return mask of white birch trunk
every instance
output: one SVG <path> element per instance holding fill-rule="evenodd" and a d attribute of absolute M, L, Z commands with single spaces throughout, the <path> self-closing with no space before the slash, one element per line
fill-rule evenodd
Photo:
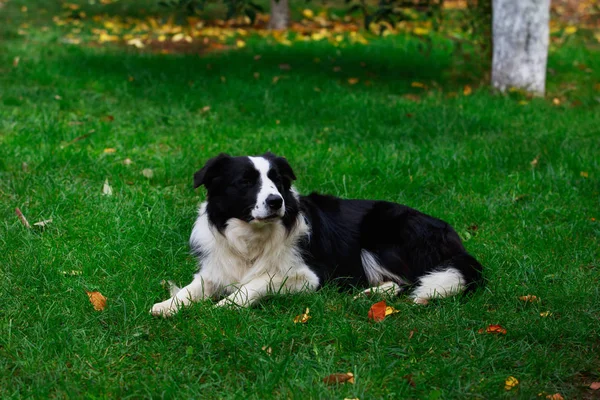
<path fill-rule="evenodd" d="M 290 14 L 288 0 L 270 0 L 270 7 L 271 11 L 270 18 L 268 25 L 268 29 L 279 30 L 289 29 L 290 19 Z"/>
<path fill-rule="evenodd" d="M 523 89 L 538 95 L 543 96 L 545 92 L 545 85 L 549 38 L 549 26 L 550 0 L 493 0 L 493 43 L 492 82 L 493 86 L 503 92 L 512 87 Z"/>

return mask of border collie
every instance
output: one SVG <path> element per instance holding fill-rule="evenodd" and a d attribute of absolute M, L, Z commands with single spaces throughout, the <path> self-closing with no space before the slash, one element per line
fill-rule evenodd
<path fill-rule="evenodd" d="M 477 260 L 467 253 L 457 233 L 449 224 L 403 205 L 383 201 L 349 200 L 314 193 L 301 197 L 292 186 L 295 174 L 285 158 L 268 153 L 256 157 L 232 157 L 223 153 L 211 159 L 194 176 L 194 188 L 204 185 L 207 190 L 207 201 L 201 204 L 190 238 L 191 251 L 198 259 L 200 268 L 190 284 L 182 288 L 172 287 L 170 299 L 154 305 L 150 312 L 154 315 L 170 316 L 192 302 L 215 296 L 225 296 L 216 305 L 249 306 L 268 293 L 316 290 L 326 282 L 334 281 L 353 286 L 371 287 L 363 292 L 388 291 L 398 294 L 406 286 L 412 286 L 411 296 L 415 303 L 427 303 L 428 299 L 453 295 L 464 290 L 472 290 L 482 279 L 482 267 Z"/>

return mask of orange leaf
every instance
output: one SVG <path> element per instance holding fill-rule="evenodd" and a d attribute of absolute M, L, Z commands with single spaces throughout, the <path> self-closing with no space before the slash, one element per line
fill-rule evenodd
<path fill-rule="evenodd" d="M 593 390 L 597 390 L 600 389 L 600 382 L 594 382 L 590 384 L 589 388 Z"/>
<path fill-rule="evenodd" d="M 555 400 L 564 400 L 564 397 L 559 393 L 554 393 L 556 394 L 548 395 L 547 394 L 546 399 Z"/>
<path fill-rule="evenodd" d="M 323 382 L 328 385 L 341 383 L 348 382 L 354 384 L 354 377 L 353 373 L 349 372 L 347 373 L 335 373 L 323 378 Z"/>
<path fill-rule="evenodd" d="M 472 92 L 472 89 L 470 85 L 465 85 L 463 89 L 463 93 L 465 96 L 469 96 Z"/>
<path fill-rule="evenodd" d="M 540 301 L 538 297 L 534 295 L 524 295 L 526 296 L 521 296 L 520 295 L 519 300 L 526 302 L 531 302 L 531 303 Z"/>
<path fill-rule="evenodd" d="M 349 77 L 348 82 L 350 85 L 354 85 L 358 83 L 359 81 L 359 79 L 357 78 L 350 78 Z"/>
<path fill-rule="evenodd" d="M 488 333 L 501 334 L 506 334 L 507 332 L 507 330 L 501 326 L 499 325 L 490 325 L 486 328 L 486 332 Z"/>
<path fill-rule="evenodd" d="M 90 301 L 92 304 L 95 310 L 100 311 L 104 310 L 107 304 L 107 299 L 101 293 L 96 291 L 92 292 L 86 291 Z"/>
<path fill-rule="evenodd" d="M 385 301 L 381 301 L 372 305 L 368 313 L 368 318 L 374 321 L 381 321 L 385 319 L 386 315 L 386 303 Z"/>
<path fill-rule="evenodd" d="M 309 314 L 309 308 L 306 308 L 305 313 L 300 315 L 297 315 L 294 319 L 294 323 L 301 323 L 303 324 L 307 322 L 311 317 Z"/>

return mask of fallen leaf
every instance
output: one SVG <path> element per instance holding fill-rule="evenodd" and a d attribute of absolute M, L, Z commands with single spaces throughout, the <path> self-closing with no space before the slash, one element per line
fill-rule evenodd
<path fill-rule="evenodd" d="M 540 317 L 545 318 L 550 316 L 553 314 L 550 311 L 540 312 Z"/>
<path fill-rule="evenodd" d="M 334 373 L 322 379 L 324 383 L 329 385 L 347 382 L 354 384 L 354 377 L 353 373 L 349 372 L 345 373 Z"/>
<path fill-rule="evenodd" d="M 264 346 L 260 349 L 264 351 L 269 355 L 273 354 L 272 353 L 272 348 L 267 346 Z"/>
<path fill-rule="evenodd" d="M 536 167 L 539 161 L 539 157 L 540 157 L 539 155 L 535 157 L 530 163 L 532 167 Z"/>
<path fill-rule="evenodd" d="M 471 95 L 472 91 L 472 89 L 470 85 L 465 85 L 463 89 L 463 95 L 467 96 Z"/>
<path fill-rule="evenodd" d="M 305 324 L 311 317 L 309 314 L 309 308 L 307 307 L 304 313 L 300 315 L 298 315 L 293 319 L 294 323 L 300 323 Z"/>
<path fill-rule="evenodd" d="M 334 71 L 332 72 L 339 72 L 341 71 L 341 67 L 337 66 L 334 66 L 332 70 Z"/>
<path fill-rule="evenodd" d="M 112 154 L 116 152 L 116 149 L 114 148 L 106 148 L 102 151 L 106 154 Z"/>
<path fill-rule="evenodd" d="M 317 87 L 315 87 L 312 89 L 316 92 L 321 92 L 321 89 Z"/>
<path fill-rule="evenodd" d="M 393 314 L 398 313 L 400 311 L 390 306 L 386 306 L 385 311 L 385 315 L 386 317 Z"/>
<path fill-rule="evenodd" d="M 358 83 L 359 81 L 359 79 L 357 78 L 350 78 L 349 77 L 348 82 L 350 85 L 354 85 Z"/>
<path fill-rule="evenodd" d="M 34 223 L 35 226 L 44 227 L 48 225 L 53 222 L 53 219 L 46 219 L 48 220 L 44 220 Z"/>
<path fill-rule="evenodd" d="M 279 76 L 274 76 L 272 79 L 272 83 L 275 84 L 277 83 L 280 78 Z"/>
<path fill-rule="evenodd" d="M 290 70 L 291 68 L 292 67 L 288 64 L 279 64 L 279 68 L 282 70 Z"/>
<path fill-rule="evenodd" d="M 416 385 L 413 379 L 413 374 L 408 374 L 403 376 L 403 379 L 405 379 L 411 387 L 416 387 Z"/>
<path fill-rule="evenodd" d="M 520 295 L 519 300 L 526 302 L 530 302 L 531 303 L 535 302 L 539 302 L 540 300 L 537 296 L 533 295 L 524 295 L 526 296 L 521 296 Z"/>
<path fill-rule="evenodd" d="M 20 59 L 20 57 L 18 56 L 14 58 L 13 61 L 13 67 L 17 67 L 19 63 Z"/>
<path fill-rule="evenodd" d="M 242 48 L 246 46 L 246 43 L 242 40 L 238 40 L 240 39 L 236 40 L 236 45 L 238 48 Z"/>
<path fill-rule="evenodd" d="M 589 387 L 589 388 L 593 390 L 597 390 L 600 389 L 600 382 L 592 382 Z"/>
<path fill-rule="evenodd" d="M 506 391 L 510 390 L 517 386 L 519 383 L 519 382 L 515 377 L 509 376 L 505 381 L 505 385 L 504 387 Z"/>
<path fill-rule="evenodd" d="M 415 94 L 413 94 L 409 93 L 402 96 L 403 98 L 414 102 L 419 102 L 421 97 Z"/>
<path fill-rule="evenodd" d="M 186 36 L 182 33 L 176 33 L 171 39 L 173 43 L 178 42 L 184 39 L 185 37 Z"/>
<path fill-rule="evenodd" d="M 258 72 L 254 72 L 253 76 L 255 79 L 259 79 L 260 77 L 260 73 Z"/>
<path fill-rule="evenodd" d="M 139 38 L 134 38 L 127 41 L 128 46 L 129 45 L 134 46 L 137 48 L 144 48 L 145 46 L 141 39 Z"/>
<path fill-rule="evenodd" d="M 303 16 L 308 19 L 312 19 L 314 17 L 314 13 L 313 10 L 309 9 L 304 9 L 302 12 Z"/>
<path fill-rule="evenodd" d="M 561 102 L 560 99 L 555 97 L 552 101 L 554 105 L 558 106 L 558 104 L 559 106 Z"/>
<path fill-rule="evenodd" d="M 589 175 L 587 171 L 581 171 L 580 174 L 580 176 L 584 178 L 588 178 Z"/>
<path fill-rule="evenodd" d="M 92 292 L 86 291 L 90 301 L 92 304 L 95 310 L 100 311 L 104 310 L 107 304 L 107 299 L 100 292 L 96 291 Z"/>
<path fill-rule="evenodd" d="M 554 393 L 556 394 L 548 395 L 547 394 L 546 399 L 555 400 L 564 400 L 564 397 L 559 393 Z"/>
<path fill-rule="evenodd" d="M 103 185 L 102 191 L 103 195 L 110 196 L 112 196 L 112 189 L 108 182 L 108 179 L 106 179 Z"/>
<path fill-rule="evenodd" d="M 152 178 L 154 174 L 152 169 L 148 168 L 146 168 L 142 170 L 142 175 L 148 179 L 150 179 Z"/>
<path fill-rule="evenodd" d="M 82 271 L 78 270 L 72 270 L 68 271 L 60 271 L 61 274 L 67 276 L 78 276 L 82 274 Z"/>
<path fill-rule="evenodd" d="M 413 338 L 414 334 L 417 330 L 415 329 L 416 330 L 411 330 L 409 334 L 408 339 L 411 340 Z"/>
<path fill-rule="evenodd" d="M 578 29 L 574 26 L 568 26 L 564 29 L 564 33 L 568 35 L 570 35 L 576 33 Z"/>
<path fill-rule="evenodd" d="M 211 110 L 211 107 L 209 106 L 205 106 L 200 110 L 202 113 L 206 113 Z"/>
<path fill-rule="evenodd" d="M 500 325 L 489 325 L 486 329 L 485 331 L 486 333 L 491 334 L 506 334 L 507 332 L 507 330 Z M 484 332 L 483 329 L 481 329 L 477 332 L 482 333 Z"/>
<path fill-rule="evenodd" d="M 56 95 L 53 97 L 57 100 L 62 100 L 62 97 L 60 95 Z"/>
<path fill-rule="evenodd" d="M 114 121 L 114 116 L 110 115 L 107 115 L 102 119 L 108 122 L 110 122 Z"/>
<path fill-rule="evenodd" d="M 28 164 L 27 162 L 23 162 L 21 165 L 22 170 L 23 172 L 27 172 L 29 167 L 28 168 Z"/>
<path fill-rule="evenodd" d="M 130 158 L 127 158 L 121 162 L 125 165 L 130 165 L 132 164 L 132 160 Z"/>
<path fill-rule="evenodd" d="M 368 312 L 368 318 L 374 321 L 381 321 L 385 319 L 386 315 L 387 308 L 385 300 L 372 305 Z"/>
<path fill-rule="evenodd" d="M 18 207 L 16 209 L 15 207 L 15 212 L 22 224 L 27 228 L 31 228 L 31 227 L 24 215 Z"/>
<path fill-rule="evenodd" d="M 429 29 L 424 28 L 420 27 L 415 27 L 413 30 L 413 32 L 414 34 L 419 36 L 426 35 L 429 33 Z"/>
<path fill-rule="evenodd" d="M 412 82 L 411 85 L 411 87 L 420 88 L 426 88 L 426 85 L 420 82 Z"/>

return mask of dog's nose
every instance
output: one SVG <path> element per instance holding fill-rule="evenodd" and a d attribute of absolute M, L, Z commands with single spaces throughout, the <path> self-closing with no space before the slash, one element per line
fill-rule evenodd
<path fill-rule="evenodd" d="M 281 196 L 270 194 L 266 199 L 266 203 L 269 209 L 273 210 L 277 210 L 281 208 L 283 204 L 283 200 Z"/>

